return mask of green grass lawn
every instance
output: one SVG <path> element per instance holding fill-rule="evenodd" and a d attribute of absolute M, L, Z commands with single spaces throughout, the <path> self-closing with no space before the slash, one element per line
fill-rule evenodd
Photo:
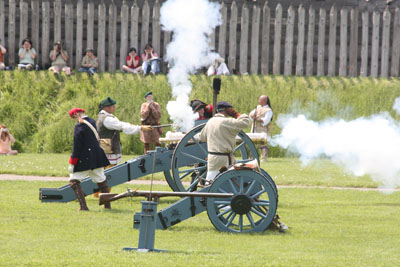
<path fill-rule="evenodd" d="M 270 158 L 268 162 L 262 163 L 261 167 L 268 172 L 278 185 L 310 185 L 333 186 L 368 187 L 377 187 L 378 184 L 368 177 L 355 177 L 344 172 L 343 170 L 326 159 L 321 159 L 317 160 L 312 164 L 308 166 L 302 166 L 301 162 L 296 158 Z M 23 153 L 16 156 L 4 156 L 0 157 L 0 173 L 27 175 L 56 176 L 68 176 L 68 164 L 69 154 L 35 154 Z M 124 155 L 122 161 L 123 162 L 136 157 L 135 155 Z M 159 173 L 154 175 L 154 179 L 160 180 L 164 180 L 163 174 Z M 151 179 L 151 176 L 147 176 L 140 179 Z"/>
<path fill-rule="evenodd" d="M 38 198 L 39 187 L 58 187 L 64 184 L 59 182 L 0 181 L 0 252 L 0 265 L 17 266 L 213 266 L 399 266 L 400 229 L 397 224 L 400 220 L 399 203 L 400 192 L 385 194 L 373 191 L 291 188 L 280 189 L 278 213 L 290 229 L 286 234 L 270 231 L 251 234 L 237 234 L 217 232 L 209 221 L 206 212 L 166 230 L 157 230 L 155 248 L 168 249 L 167 253 L 142 253 L 121 251 L 123 247 L 137 247 L 139 231 L 132 227 L 132 214 L 140 210 L 140 198 L 119 200 L 113 203 L 112 211 L 106 211 L 97 205 L 97 198 L 87 197 L 90 212 L 77 212 L 78 205 L 76 201 L 68 203 L 41 203 Z M 162 198 L 159 209 L 173 203 L 177 198 Z M 121 185 L 114 188 L 112 192 L 123 192 L 127 186 Z M 154 190 L 168 190 L 167 186 L 155 186 Z M 141 186 L 140 190 L 148 190 L 147 186 Z"/>

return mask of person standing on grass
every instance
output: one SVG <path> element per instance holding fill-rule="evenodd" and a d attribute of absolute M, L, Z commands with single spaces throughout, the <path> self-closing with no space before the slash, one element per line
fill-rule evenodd
<path fill-rule="evenodd" d="M 88 176 L 90 176 L 91 180 L 98 185 L 100 193 L 109 193 L 106 177 L 104 173 L 104 167 L 110 164 L 102 148 L 100 147 L 98 134 L 96 128 L 96 124 L 94 120 L 86 115 L 84 110 L 80 108 L 74 108 L 69 111 L 69 116 L 77 122 L 74 129 L 73 148 L 72 154 L 69 161 L 69 168 L 70 176 L 69 183 L 75 194 L 80 205 L 80 210 L 89 210 L 87 206 L 84 193 L 80 185 L 81 181 Z M 110 203 L 106 203 L 103 208 L 111 209 Z"/>
<path fill-rule="evenodd" d="M 144 95 L 146 102 L 141 105 L 141 124 L 151 126 L 160 125 L 161 112 L 160 105 L 156 102 L 154 102 L 152 92 L 148 92 Z M 159 143 L 160 134 L 162 134 L 162 128 L 156 128 L 146 132 L 142 131 L 141 134 L 141 140 L 144 144 L 144 155 L 151 149 L 153 142 L 157 146 L 161 146 L 160 141 Z"/>
<path fill-rule="evenodd" d="M 210 118 L 200 133 L 200 140 L 203 142 L 207 142 L 208 156 L 207 175 L 206 180 L 210 182 L 215 178 L 223 167 L 228 167 L 236 162 L 233 153 L 236 142 L 236 137 L 238 133 L 250 125 L 250 119 L 248 115 L 244 114 L 240 114 L 233 109 L 232 105 L 224 101 L 216 103 L 216 108 L 217 114 Z"/>
<path fill-rule="evenodd" d="M 17 155 L 18 153 L 18 151 L 16 150 L 12 150 L 11 146 L 15 141 L 15 139 L 8 129 L 3 123 L 0 127 L 0 155 Z"/>
<path fill-rule="evenodd" d="M 110 140 L 109 146 L 103 146 L 110 164 L 104 168 L 106 169 L 110 168 L 116 165 L 121 161 L 122 153 L 122 145 L 120 139 L 120 133 L 121 131 L 126 134 L 131 135 L 140 133 L 140 131 L 151 131 L 150 126 L 140 126 L 120 121 L 114 114 L 116 101 L 109 96 L 100 102 L 99 107 L 100 111 L 98 114 L 96 125 L 98 130 L 100 139 Z M 95 197 L 98 197 L 98 194 L 95 194 Z"/>
<path fill-rule="evenodd" d="M 252 129 L 251 133 L 266 133 L 268 141 L 270 139 L 271 133 L 270 127 L 273 115 L 273 112 L 271 106 L 269 97 L 265 95 L 259 96 L 258 103 L 259 105 L 254 110 L 250 112 L 249 116 L 253 121 Z M 268 147 L 269 146 L 265 145 L 260 147 L 261 153 L 261 159 L 263 162 L 267 161 L 268 153 Z"/>

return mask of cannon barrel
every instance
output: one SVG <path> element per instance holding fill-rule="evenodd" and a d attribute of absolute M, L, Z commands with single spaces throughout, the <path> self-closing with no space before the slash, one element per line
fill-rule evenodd
<path fill-rule="evenodd" d="M 120 194 L 110 193 L 101 193 L 99 196 L 99 205 L 103 205 L 106 203 L 114 201 L 122 198 L 129 197 L 133 197 L 142 196 L 148 199 L 152 198 L 156 199 L 162 197 L 172 196 L 179 197 L 205 197 L 220 198 L 224 198 L 233 197 L 233 193 L 217 193 L 195 192 L 179 192 L 157 191 L 138 191 L 129 189 L 125 192 Z"/>

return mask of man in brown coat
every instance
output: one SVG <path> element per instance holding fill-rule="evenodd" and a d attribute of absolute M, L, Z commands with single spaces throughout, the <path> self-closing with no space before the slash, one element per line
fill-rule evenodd
<path fill-rule="evenodd" d="M 152 92 L 147 92 L 145 95 L 146 102 L 141 105 L 141 125 L 148 125 L 152 126 L 156 125 L 160 125 L 161 112 L 159 103 L 153 101 L 153 97 Z M 141 140 L 144 144 L 144 154 L 146 154 L 148 150 L 150 150 L 153 143 L 157 146 L 162 146 L 159 142 L 160 135 L 162 132 L 162 128 L 157 128 L 150 131 L 141 131 Z"/>

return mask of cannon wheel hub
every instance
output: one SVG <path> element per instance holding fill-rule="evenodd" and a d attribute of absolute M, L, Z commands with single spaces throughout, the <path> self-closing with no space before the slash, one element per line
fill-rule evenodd
<path fill-rule="evenodd" d="M 248 196 L 240 194 L 233 197 L 231 203 L 231 207 L 234 212 L 241 215 L 246 214 L 251 210 L 252 205 L 251 201 Z"/>

